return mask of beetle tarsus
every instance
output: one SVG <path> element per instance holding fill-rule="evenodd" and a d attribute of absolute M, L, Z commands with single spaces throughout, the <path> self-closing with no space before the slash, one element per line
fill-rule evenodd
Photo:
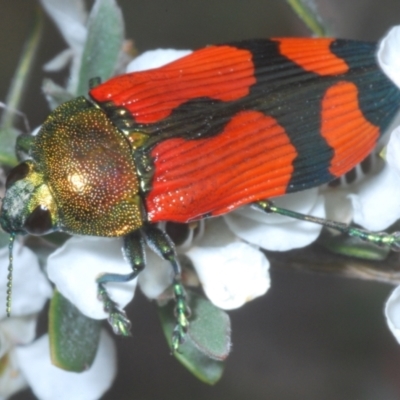
<path fill-rule="evenodd" d="M 131 336 L 130 330 L 131 328 L 131 322 L 127 317 L 125 311 L 120 309 L 116 303 L 110 297 L 103 283 L 98 283 L 98 293 L 99 299 L 103 302 L 104 306 L 104 310 L 109 314 L 108 321 L 112 328 L 114 333 L 118 335 L 125 336 Z"/>
<path fill-rule="evenodd" d="M 127 337 L 127 336 L 131 336 L 131 324 L 130 320 L 126 317 L 126 315 L 124 311 L 119 309 L 116 309 L 116 311 L 110 313 L 109 316 L 108 321 L 112 328 L 115 334 Z"/>
<path fill-rule="evenodd" d="M 369 242 L 381 247 L 385 247 L 397 252 L 400 252 L 400 230 L 392 233 L 382 232 L 371 232 L 367 230 L 355 228 L 350 226 L 348 230 L 348 235 L 354 237 L 361 239 L 361 240 Z"/>
<path fill-rule="evenodd" d="M 144 269 L 145 263 L 145 258 L 144 241 L 139 231 L 134 231 L 124 237 L 123 251 L 126 258 L 129 262 L 132 268 L 132 272 L 129 274 L 104 274 L 97 279 L 99 299 L 103 302 L 105 311 L 109 314 L 108 320 L 115 334 L 126 336 L 130 336 L 131 323 L 127 317 L 125 311 L 119 308 L 116 302 L 111 299 L 104 285 L 110 282 L 127 282 L 133 280 Z"/>
<path fill-rule="evenodd" d="M 175 279 L 173 284 L 173 288 L 176 304 L 175 309 L 176 325 L 174 328 L 172 336 L 172 353 L 179 351 L 179 346 L 184 343 L 185 339 L 189 326 L 189 322 L 188 318 L 190 314 L 190 310 L 187 304 L 185 291 L 182 284 L 179 280 Z"/>

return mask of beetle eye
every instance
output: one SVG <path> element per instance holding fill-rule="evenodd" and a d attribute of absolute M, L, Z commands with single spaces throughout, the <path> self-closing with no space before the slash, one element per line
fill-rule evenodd
<path fill-rule="evenodd" d="M 33 211 L 27 218 L 24 225 L 24 230 L 30 234 L 35 235 L 43 235 L 50 232 L 53 229 L 51 215 L 49 210 L 41 206 L 37 206 Z"/>
<path fill-rule="evenodd" d="M 6 180 L 6 189 L 7 189 L 12 186 L 15 182 L 24 178 L 28 175 L 29 171 L 29 168 L 28 164 L 24 162 L 13 168 L 9 173 Z"/>

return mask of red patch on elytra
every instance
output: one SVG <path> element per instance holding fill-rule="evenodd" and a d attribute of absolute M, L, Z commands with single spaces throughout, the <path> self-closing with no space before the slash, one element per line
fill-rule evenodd
<path fill-rule="evenodd" d="M 345 61 L 334 54 L 330 49 L 330 44 L 336 40 L 332 38 L 274 38 L 273 40 L 279 43 L 279 53 L 294 62 L 308 72 L 313 72 L 319 75 L 325 76 L 343 74 L 349 71 L 349 67 Z"/>
<path fill-rule="evenodd" d="M 273 118 L 257 111 L 243 111 L 234 116 L 221 133 L 211 138 L 186 140 L 181 138 L 168 139 L 159 143 L 151 152 L 154 162 L 154 174 L 152 182 L 152 188 L 148 194 L 145 202 L 149 221 L 154 222 L 166 220 L 180 222 L 185 222 L 200 218 L 205 215 L 219 215 L 230 211 L 242 205 L 266 198 L 281 195 L 285 193 L 293 171 L 293 161 L 296 157 L 297 153 L 283 127 Z"/>
<path fill-rule="evenodd" d="M 357 86 L 352 82 L 341 81 L 330 87 L 326 92 L 322 100 L 321 121 L 321 135 L 325 138 L 327 142 L 334 150 L 334 155 L 331 161 L 329 170 L 332 175 L 341 176 L 364 159 L 369 154 L 376 144 L 379 137 L 380 129 L 368 121 L 363 114 L 359 107 Z"/>
<path fill-rule="evenodd" d="M 211 46 L 192 53 L 160 68 L 118 76 L 92 89 L 90 93 L 93 99 L 99 102 L 111 101 L 117 106 L 122 106 L 129 110 L 137 123 L 153 123 L 168 117 L 177 106 L 196 98 L 207 97 L 212 99 L 224 101 L 232 101 L 237 100 L 249 94 L 250 86 L 256 82 L 254 75 L 254 68 L 251 51 L 228 46 Z"/>

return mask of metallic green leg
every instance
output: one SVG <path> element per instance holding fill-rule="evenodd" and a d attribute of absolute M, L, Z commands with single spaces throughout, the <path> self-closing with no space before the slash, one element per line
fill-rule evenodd
<path fill-rule="evenodd" d="M 104 285 L 109 282 L 126 282 L 135 278 L 145 267 L 145 252 L 143 239 L 139 231 L 136 231 L 124 237 L 123 251 L 126 258 L 130 263 L 133 271 L 129 274 L 124 275 L 120 274 L 105 274 L 97 279 L 98 287 L 98 295 L 104 305 L 104 309 L 109 315 L 108 321 L 113 329 L 114 333 L 124 336 L 130 336 L 131 323 L 127 317 L 125 311 L 119 308 L 117 304 L 111 299 Z"/>
<path fill-rule="evenodd" d="M 177 258 L 174 243 L 166 233 L 151 225 L 147 225 L 143 230 L 147 244 L 154 252 L 164 259 L 170 262 L 173 268 L 174 272 L 173 288 L 176 305 L 175 311 L 176 315 L 176 325 L 173 332 L 172 339 L 172 351 L 174 352 L 178 350 L 180 345 L 184 342 L 189 326 L 188 316 L 190 315 L 190 311 L 186 301 L 186 297 L 184 288 L 181 282 L 181 268 Z"/>
<path fill-rule="evenodd" d="M 262 210 L 267 213 L 273 213 L 287 216 L 287 217 L 310 222 L 322 225 L 348 235 L 376 245 L 389 248 L 394 251 L 400 251 L 400 231 L 391 234 L 384 232 L 378 232 L 376 233 L 350 226 L 346 224 L 295 212 L 275 206 L 271 201 L 266 200 L 253 203 L 255 207 Z"/>

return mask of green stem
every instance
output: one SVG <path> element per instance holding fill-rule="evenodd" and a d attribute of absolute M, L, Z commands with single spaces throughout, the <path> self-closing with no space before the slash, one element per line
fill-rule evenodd
<path fill-rule="evenodd" d="M 321 20 L 321 18 L 313 7 L 309 5 L 310 0 L 287 0 L 287 1 L 294 11 L 313 33 L 314 35 L 319 37 L 323 36 L 327 36 L 328 34 L 327 30 Z"/>
<path fill-rule="evenodd" d="M 16 115 L 15 110 L 19 109 L 24 92 L 26 88 L 29 75 L 31 71 L 34 60 L 40 40 L 43 29 L 43 13 L 42 11 L 38 6 L 33 27 L 25 44 L 21 55 L 19 63 L 13 78 L 11 84 L 6 100 L 7 107 L 4 111 L 0 126 L 1 126 L 4 131 L 9 131 L 12 129 Z"/>

